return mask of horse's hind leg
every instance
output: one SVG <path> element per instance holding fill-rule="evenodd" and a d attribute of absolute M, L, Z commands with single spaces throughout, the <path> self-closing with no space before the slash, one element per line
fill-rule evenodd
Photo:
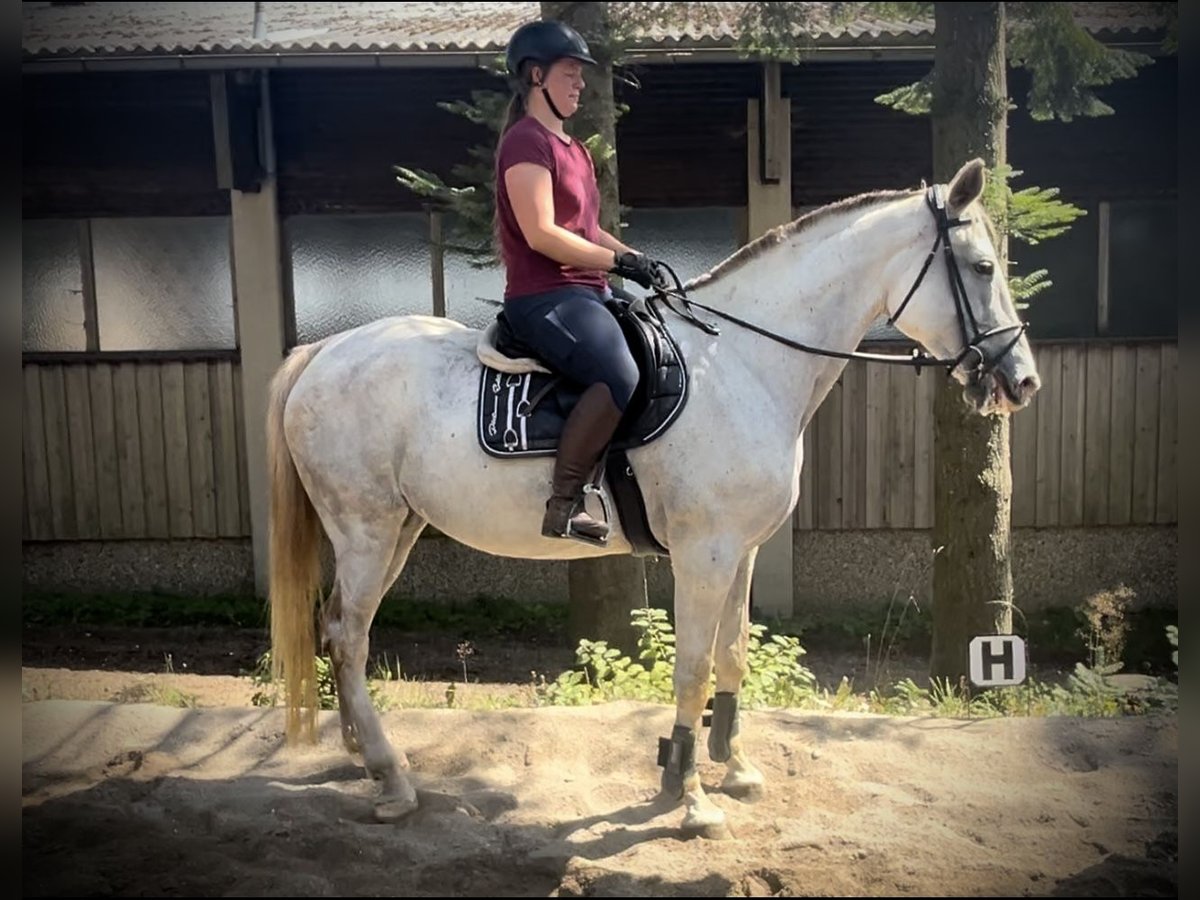
<path fill-rule="evenodd" d="M 347 654 L 339 647 L 335 653 L 332 647 L 331 634 L 339 634 L 339 645 L 346 640 L 342 619 L 342 606 L 340 580 L 335 577 L 331 594 L 324 605 L 322 625 L 324 647 L 332 659 L 337 690 L 342 737 L 347 750 L 353 754 L 361 753 L 361 744 L 357 736 L 352 706 L 349 700 L 354 687 L 348 682 L 352 669 L 346 662 Z M 427 522 L 414 514 L 409 514 L 400 530 L 400 536 L 384 579 L 381 595 L 385 595 L 402 571 L 411 551 Z M 397 754 L 398 765 L 407 769 L 407 760 L 402 752 Z M 364 634 L 360 640 L 367 643 L 368 637 Z M 369 651 L 369 647 L 361 652 L 363 656 Z"/>
<path fill-rule="evenodd" d="M 324 622 L 325 638 L 335 670 L 344 734 L 348 718 L 368 773 L 384 785 L 375 810 L 381 818 L 398 818 L 416 809 L 417 797 L 386 735 L 368 694 L 365 677 L 370 626 L 384 594 L 399 573 L 416 538 L 425 523 L 420 520 L 410 523 L 403 513 L 387 522 L 367 521 L 338 522 L 341 528 L 330 535 L 336 555 L 336 606 L 331 605 Z"/>
<path fill-rule="evenodd" d="M 715 650 L 716 688 L 713 707 L 713 716 L 708 745 L 710 758 L 717 762 L 727 762 L 727 773 L 721 788 L 726 793 L 744 800 L 758 799 L 762 793 L 764 779 L 760 770 L 750 762 L 745 753 L 738 727 L 738 700 L 742 683 L 748 668 L 749 612 L 749 593 L 757 548 L 753 548 L 741 562 L 720 617 Z"/>

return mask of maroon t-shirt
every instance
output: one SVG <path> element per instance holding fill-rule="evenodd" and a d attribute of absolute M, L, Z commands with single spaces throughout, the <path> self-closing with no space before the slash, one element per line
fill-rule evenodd
<path fill-rule="evenodd" d="M 530 248 L 520 228 L 510 203 L 504 173 L 515 163 L 533 163 L 548 169 L 552 175 L 555 224 L 594 243 L 598 242 L 600 198 L 592 160 L 586 148 L 576 139 L 566 144 L 531 115 L 519 119 L 506 133 L 496 154 L 496 199 L 502 260 L 506 267 L 505 298 L 543 292 L 570 284 L 581 284 L 603 288 L 607 283 L 603 272 L 566 266 Z"/>

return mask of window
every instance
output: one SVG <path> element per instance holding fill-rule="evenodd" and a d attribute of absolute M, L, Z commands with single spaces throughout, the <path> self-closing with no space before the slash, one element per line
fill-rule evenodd
<path fill-rule="evenodd" d="M 101 351 L 235 349 L 236 345 L 230 243 L 230 221 L 228 217 L 196 217 L 192 218 L 129 218 L 92 220 L 92 237 L 100 347 Z"/>
<path fill-rule="evenodd" d="M 1108 313 L 1107 326 L 1102 333 L 1111 337 L 1175 337 L 1178 333 L 1178 205 L 1175 200 L 1115 201 L 1108 205 L 1109 262 L 1107 307 Z"/>
<path fill-rule="evenodd" d="M 622 242 L 650 256 L 667 262 L 684 283 L 714 267 L 738 249 L 739 209 L 726 207 L 677 209 L 631 209 L 624 218 L 628 226 L 621 233 Z"/>
<path fill-rule="evenodd" d="M 494 320 L 500 308 L 496 303 L 502 303 L 505 289 L 505 272 L 502 266 L 474 268 L 464 255 L 447 250 L 443 257 L 446 316 L 473 328 L 484 328 Z"/>
<path fill-rule="evenodd" d="M 23 222 L 23 313 L 22 348 L 24 352 L 149 351 L 236 349 L 236 335 L 228 217 L 115 218 L 84 220 L 27 220 Z M 86 325 L 89 310 L 93 310 L 96 346 L 89 346 Z"/>
<path fill-rule="evenodd" d="M 1030 323 L 1028 336 L 1033 341 L 1061 338 L 1089 338 L 1097 335 L 1099 204 L 1071 201 L 1085 211 L 1085 215 L 1076 219 L 1067 232 L 1034 245 L 1011 239 L 1009 245 L 1010 275 L 1025 276 L 1040 269 L 1046 269 L 1051 286 L 1029 298 L 1028 307 L 1018 311 L 1022 318 Z"/>
<path fill-rule="evenodd" d="M 80 223 L 68 220 L 28 220 L 23 223 L 22 234 L 22 349 L 27 352 L 82 351 L 87 350 L 80 241 Z"/>
<path fill-rule="evenodd" d="M 432 292 L 428 217 L 420 213 L 375 215 L 296 215 L 284 221 L 284 239 L 289 266 L 297 342 L 306 343 L 386 317 L 411 314 L 432 315 Z"/>

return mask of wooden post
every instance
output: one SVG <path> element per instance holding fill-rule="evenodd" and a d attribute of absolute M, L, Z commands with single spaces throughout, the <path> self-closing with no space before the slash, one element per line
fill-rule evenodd
<path fill-rule="evenodd" d="M 430 234 L 430 250 L 433 309 L 433 316 L 446 317 L 444 273 L 443 216 L 442 211 L 431 208 L 429 212 Z"/>
<path fill-rule="evenodd" d="M 748 100 L 747 123 L 748 127 L 747 146 L 748 184 L 746 241 L 753 240 L 769 229 L 792 220 L 791 173 L 790 102 L 780 96 L 781 79 L 778 64 L 768 63 L 764 72 L 765 98 Z M 790 515 L 786 523 L 761 546 L 757 558 L 752 585 L 753 604 L 756 612 L 788 617 L 794 612 L 793 543 L 795 518 Z M 812 466 L 812 460 L 804 460 L 804 466 Z"/>
<path fill-rule="evenodd" d="M 284 358 L 285 338 L 285 310 L 281 260 L 281 241 L 268 88 L 268 72 L 262 73 L 263 100 L 259 119 L 259 147 L 266 173 L 257 193 L 230 189 L 235 308 L 240 355 L 243 427 L 256 592 L 265 598 L 269 587 L 268 521 L 269 479 L 265 428 L 269 381 Z M 228 160 L 230 133 L 215 109 L 225 103 L 223 82 L 213 79 L 214 137 L 218 138 L 217 158 Z"/>

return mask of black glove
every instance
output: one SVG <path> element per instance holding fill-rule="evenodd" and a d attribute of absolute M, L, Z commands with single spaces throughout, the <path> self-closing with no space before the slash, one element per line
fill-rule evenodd
<path fill-rule="evenodd" d="M 621 277 L 629 279 L 647 289 L 661 288 L 666 290 L 671 284 L 667 271 L 658 262 L 642 254 L 631 252 L 617 254 L 614 267 L 609 271 Z"/>

